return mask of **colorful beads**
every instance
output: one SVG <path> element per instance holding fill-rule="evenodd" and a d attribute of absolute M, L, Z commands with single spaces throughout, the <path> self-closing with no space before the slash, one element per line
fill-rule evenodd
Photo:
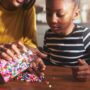
<path fill-rule="evenodd" d="M 17 60 L 9 61 L 8 61 L 1 59 L 0 62 L 0 73 L 1 75 L 0 76 L 3 76 L 1 77 L 0 78 L 3 78 L 4 82 L 9 82 L 7 81 L 11 80 L 19 74 L 27 69 L 30 65 L 30 64 L 34 59 L 34 58 L 33 54 L 31 50 L 29 50 L 25 53 L 21 53 L 23 54 L 19 55 Z M 0 79 L 0 84 L 2 82 Z M 25 77 L 24 75 L 23 77 Z M 29 74 L 29 76 L 30 76 L 30 75 Z"/>
<path fill-rule="evenodd" d="M 40 75 L 42 76 L 38 76 L 32 73 L 31 74 L 27 72 L 23 73 L 21 73 L 17 78 L 17 80 L 29 82 L 41 82 L 44 78 L 44 76 Z"/>

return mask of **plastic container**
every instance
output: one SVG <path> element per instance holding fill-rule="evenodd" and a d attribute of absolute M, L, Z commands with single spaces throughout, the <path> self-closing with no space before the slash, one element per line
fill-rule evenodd
<path fill-rule="evenodd" d="M 18 55 L 18 60 L 8 61 L 2 59 L 1 61 L 0 59 L 0 83 L 4 83 L 10 81 L 11 80 L 19 74 L 27 69 L 32 61 L 34 60 L 34 58 L 33 54 L 31 50 L 28 50 L 27 53 L 22 53 L 19 57 Z"/>

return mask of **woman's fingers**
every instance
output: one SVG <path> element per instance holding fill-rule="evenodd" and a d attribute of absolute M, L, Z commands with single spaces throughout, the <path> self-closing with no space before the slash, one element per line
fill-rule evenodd
<path fill-rule="evenodd" d="M 15 42 L 17 43 L 12 43 L 4 44 L 0 45 L 0 57 L 1 55 L 2 59 L 11 60 L 14 59 L 12 60 L 16 60 L 19 54 L 20 55 L 22 52 L 26 52 L 26 48 L 25 47 L 22 43 L 18 42 L 20 43 Z"/>
<path fill-rule="evenodd" d="M 47 68 L 46 67 L 41 58 L 37 58 L 35 61 L 31 62 L 30 67 L 31 68 L 32 68 L 34 73 L 39 76 L 42 75 L 43 71 Z"/>
<path fill-rule="evenodd" d="M 19 47 L 18 49 L 16 44 L 12 44 L 11 49 L 12 47 L 13 52 L 18 55 L 20 55 L 20 52 Z"/>
<path fill-rule="evenodd" d="M 3 52 L 2 51 L 1 56 L 2 58 L 9 61 L 12 61 L 12 59 L 7 53 Z"/>
<path fill-rule="evenodd" d="M 19 41 L 17 44 L 17 48 L 18 46 L 22 51 L 27 52 L 27 49 L 24 44 Z"/>
<path fill-rule="evenodd" d="M 46 68 L 46 66 L 41 58 L 39 58 L 36 60 L 37 64 L 37 65 L 41 71 L 44 71 Z"/>

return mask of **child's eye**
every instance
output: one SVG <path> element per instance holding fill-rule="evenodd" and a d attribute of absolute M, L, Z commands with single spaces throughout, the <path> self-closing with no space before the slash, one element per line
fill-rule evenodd
<path fill-rule="evenodd" d="M 64 17 L 64 14 L 62 13 L 57 13 L 56 15 L 59 17 Z"/>
<path fill-rule="evenodd" d="M 58 10 L 56 13 L 57 16 L 60 17 L 64 17 L 65 16 L 65 12 L 62 10 Z"/>

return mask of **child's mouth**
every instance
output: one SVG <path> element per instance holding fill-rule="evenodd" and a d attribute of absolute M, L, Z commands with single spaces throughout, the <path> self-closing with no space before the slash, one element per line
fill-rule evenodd
<path fill-rule="evenodd" d="M 51 27 L 53 31 L 62 31 L 63 27 Z"/>

